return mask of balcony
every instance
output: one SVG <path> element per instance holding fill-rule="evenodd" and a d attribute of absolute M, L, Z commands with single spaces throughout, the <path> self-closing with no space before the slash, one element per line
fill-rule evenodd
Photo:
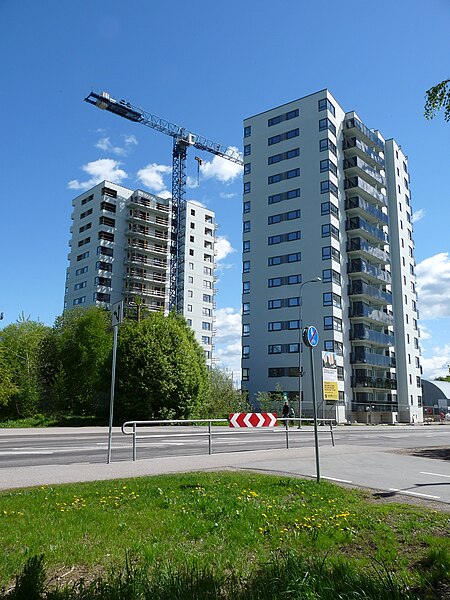
<path fill-rule="evenodd" d="M 394 319 L 391 312 L 387 313 L 359 300 L 358 302 L 352 302 L 352 305 L 349 309 L 349 318 L 356 319 L 364 319 L 371 322 L 388 326 L 392 326 L 394 323 Z"/>
<path fill-rule="evenodd" d="M 376 260 L 383 264 L 390 264 L 390 257 L 389 253 L 379 248 L 380 247 L 373 246 L 363 239 L 356 237 L 348 240 L 346 249 L 348 253 L 352 253 L 357 252 L 372 261 Z"/>
<path fill-rule="evenodd" d="M 167 248 L 168 247 L 154 244 L 150 244 L 147 240 L 135 239 L 130 239 L 128 244 L 129 248 L 134 248 L 145 251 L 149 253 L 163 254 L 167 254 Z"/>
<path fill-rule="evenodd" d="M 355 341 L 367 341 L 375 345 L 388 347 L 390 346 L 394 346 L 395 342 L 394 336 L 377 331 L 371 329 L 363 324 L 359 323 L 360 324 L 354 324 L 350 332 L 350 340 Z"/>
<path fill-rule="evenodd" d="M 166 278 L 165 274 L 149 272 L 147 272 L 141 269 L 131 269 L 127 276 L 128 280 L 135 280 L 140 282 L 142 281 L 160 283 L 166 283 Z"/>
<path fill-rule="evenodd" d="M 397 382 L 395 378 L 387 378 L 368 376 L 357 375 L 351 377 L 351 388 L 372 388 L 390 390 L 397 390 Z"/>
<path fill-rule="evenodd" d="M 128 257 L 126 261 L 128 264 L 147 265 L 153 268 L 161 269 L 166 270 L 167 268 L 167 264 L 166 260 L 155 258 L 149 257 L 145 255 L 136 253 L 131 253 Z"/>
<path fill-rule="evenodd" d="M 345 221 L 345 227 L 346 231 L 351 231 L 359 234 L 366 238 L 374 243 L 380 243 L 387 244 L 389 241 L 388 234 L 383 231 L 360 217 L 353 217 Z"/>
<path fill-rule="evenodd" d="M 388 215 L 379 210 L 371 203 L 358 196 L 354 196 L 345 200 L 345 208 L 349 214 L 362 214 L 363 217 L 370 222 L 379 223 L 383 225 L 388 225 Z"/>
<path fill-rule="evenodd" d="M 376 201 L 383 206 L 387 206 L 387 197 L 379 191 L 373 186 L 368 183 L 362 178 L 357 176 L 344 179 L 344 189 L 348 191 L 348 196 L 361 195 L 370 202 Z"/>
<path fill-rule="evenodd" d="M 149 208 L 156 211 L 167 214 L 171 208 L 167 205 L 163 204 L 156 199 L 156 197 L 147 197 L 140 195 L 132 195 L 128 201 L 130 205 L 135 206 Z"/>
<path fill-rule="evenodd" d="M 377 134 L 365 126 L 360 120 L 355 117 L 351 117 L 345 121 L 345 126 L 344 130 L 347 135 L 353 135 L 359 138 L 364 142 L 370 146 L 374 146 L 380 151 L 384 151 L 385 144 Z"/>
<path fill-rule="evenodd" d="M 344 169 L 348 178 L 354 175 L 361 176 L 373 186 L 382 188 L 386 187 L 386 181 L 385 177 L 359 157 L 355 156 L 356 157 L 351 157 L 344 160 Z"/>
<path fill-rule="evenodd" d="M 366 283 L 361 280 L 353 280 L 348 287 L 348 292 L 349 296 L 364 296 L 370 300 L 379 302 L 380 304 L 385 305 L 392 304 L 392 295 L 391 293 Z"/>
<path fill-rule="evenodd" d="M 391 274 L 359 258 L 351 259 L 347 267 L 347 273 L 362 273 L 366 278 L 375 282 L 381 281 L 386 284 L 391 284 Z"/>
<path fill-rule="evenodd" d="M 159 225 L 163 227 L 169 227 L 169 221 L 168 217 L 164 217 L 156 215 L 135 209 L 130 212 L 132 213 L 128 215 L 127 220 L 133 222 L 138 222 L 148 224 Z"/>
<path fill-rule="evenodd" d="M 354 154 L 361 157 L 374 167 L 385 168 L 385 163 L 384 159 L 365 144 L 360 140 L 355 137 L 350 138 L 344 138 L 343 148 L 346 152 L 346 155 L 350 156 Z"/>
<path fill-rule="evenodd" d="M 387 356 L 384 354 L 380 354 L 372 352 L 368 349 L 364 347 L 355 347 L 353 351 L 350 355 L 350 364 L 361 364 L 384 368 L 395 368 L 396 364 L 396 359 L 392 356 Z"/>

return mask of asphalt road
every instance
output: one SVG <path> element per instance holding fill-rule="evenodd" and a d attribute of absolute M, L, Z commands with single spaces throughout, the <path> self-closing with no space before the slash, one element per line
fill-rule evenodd
<path fill-rule="evenodd" d="M 107 428 L 27 430 L 0 430 L 0 489 L 67 482 L 90 481 L 169 473 L 208 470 L 239 469 L 301 477 L 317 478 L 317 463 L 315 455 L 313 430 L 310 426 L 299 430 L 292 428 L 289 435 L 289 449 L 286 449 L 286 435 L 282 428 L 234 430 L 223 427 L 215 428 L 212 441 L 213 454 L 208 456 L 208 441 L 205 428 L 195 427 L 152 427 L 146 432 L 150 437 L 138 440 L 137 461 L 132 461 L 132 438 L 114 429 L 111 464 L 106 464 L 108 433 Z M 408 495 L 419 500 L 450 504 L 450 425 L 427 426 L 344 426 L 335 428 L 334 433 L 336 446 L 332 446 L 328 427 L 319 427 L 320 453 L 319 467 L 321 478 L 350 485 L 371 488 L 386 496 Z"/>

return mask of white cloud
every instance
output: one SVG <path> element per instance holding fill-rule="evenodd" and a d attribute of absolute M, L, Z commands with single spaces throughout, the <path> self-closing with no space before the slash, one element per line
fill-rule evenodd
<path fill-rule="evenodd" d="M 138 178 L 148 190 L 164 198 L 170 197 L 171 195 L 163 178 L 163 176 L 172 173 L 172 167 L 165 165 L 159 165 L 155 163 L 152 163 L 139 170 L 137 174 Z"/>
<path fill-rule="evenodd" d="M 234 253 L 236 251 L 231 244 L 225 237 L 221 236 L 216 236 L 215 249 L 217 253 L 216 257 L 216 261 L 218 262 L 226 258 L 230 254 Z"/>
<path fill-rule="evenodd" d="M 128 177 L 128 174 L 123 170 L 119 168 L 122 163 L 112 159 L 98 159 L 98 160 L 90 162 L 80 168 L 91 177 L 87 181 L 81 182 L 78 180 L 71 180 L 68 184 L 68 189 L 84 190 L 92 187 L 103 180 L 108 180 L 117 184 L 119 184 Z"/>
<path fill-rule="evenodd" d="M 124 140 L 124 142 L 127 146 L 134 145 L 138 145 L 138 143 L 137 138 L 133 135 L 126 135 L 128 136 L 123 136 Z"/>
<path fill-rule="evenodd" d="M 421 365 L 423 369 L 423 378 L 426 379 L 433 380 L 437 377 L 448 375 L 448 367 L 450 364 L 450 344 L 446 344 L 443 348 L 437 347 L 432 349 L 433 355 L 430 359 L 422 356 L 421 361 Z"/>
<path fill-rule="evenodd" d="M 238 342 L 231 343 L 222 347 L 218 346 L 214 353 L 215 362 L 220 368 L 224 368 L 231 372 L 233 377 L 233 382 L 238 385 L 240 384 L 241 374 L 241 345 L 239 340 Z"/>
<path fill-rule="evenodd" d="M 126 156 L 126 149 L 119 147 L 115 147 L 111 142 L 109 137 L 103 137 L 96 143 L 95 147 L 103 151 L 115 154 L 119 156 Z"/>
<path fill-rule="evenodd" d="M 415 211 L 412 216 L 412 223 L 415 223 L 419 221 L 425 216 L 426 212 L 424 209 L 420 209 L 416 211 Z"/>
<path fill-rule="evenodd" d="M 443 252 L 425 259 L 417 265 L 416 270 L 420 313 L 422 319 L 436 319 L 444 317 L 450 317 L 450 258 L 448 252 Z"/>
<path fill-rule="evenodd" d="M 234 181 L 242 173 L 243 167 L 236 163 L 218 156 L 214 156 L 212 161 L 204 161 L 200 168 L 201 176 L 206 179 L 211 178 L 215 178 L 222 182 L 227 183 Z M 234 151 L 238 152 L 238 148 L 230 147 L 230 152 Z"/>
<path fill-rule="evenodd" d="M 228 307 L 217 309 L 215 314 L 216 318 L 216 340 L 221 342 L 236 343 L 240 344 L 241 332 L 241 323 L 242 321 L 240 312 L 238 312 L 233 308 Z"/>
<path fill-rule="evenodd" d="M 235 193 L 219 193 L 220 197 L 224 199 L 230 199 L 235 197 L 238 195 Z"/>
<path fill-rule="evenodd" d="M 189 189 L 194 189 L 198 187 L 199 185 L 197 178 L 192 177 L 187 175 L 186 186 Z"/>

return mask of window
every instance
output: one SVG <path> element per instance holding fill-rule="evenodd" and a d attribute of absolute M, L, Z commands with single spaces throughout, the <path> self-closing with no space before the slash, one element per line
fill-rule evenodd
<path fill-rule="evenodd" d="M 88 270 L 88 266 L 84 266 L 84 267 L 77 269 L 75 273 L 76 276 L 87 272 Z"/>
<path fill-rule="evenodd" d="M 92 200 L 93 200 L 94 196 L 92 195 L 91 195 L 87 197 L 82 199 L 81 204 L 81 205 L 85 205 L 88 202 Z"/>
<path fill-rule="evenodd" d="M 268 331 L 281 331 L 282 329 L 282 322 L 269 322 L 268 325 Z"/>
<path fill-rule="evenodd" d="M 320 173 L 329 171 L 333 173 L 335 175 L 337 175 L 337 166 L 334 162 L 329 159 L 325 159 L 320 161 Z"/>
<path fill-rule="evenodd" d="M 290 211 L 289 212 L 272 215 L 268 217 L 268 223 L 269 225 L 278 223 L 287 220 L 291 220 L 295 219 L 300 218 L 301 214 L 300 208 L 296 210 Z"/>
<path fill-rule="evenodd" d="M 330 131 L 335 135 L 336 135 L 336 128 L 335 126 L 329 118 L 319 119 L 319 131 L 323 131 L 328 129 Z"/>
<path fill-rule="evenodd" d="M 99 219 L 99 224 L 103 224 L 108 226 L 113 227 L 115 226 L 115 219 L 105 216 L 101 216 Z"/>
<path fill-rule="evenodd" d="M 268 309 L 276 309 L 281 308 L 283 307 L 283 303 L 282 299 L 275 299 L 273 300 L 269 300 L 268 303 Z"/>
<path fill-rule="evenodd" d="M 250 250 L 250 242 L 251 241 L 247 240 L 243 242 L 243 253 L 249 252 Z"/>
<path fill-rule="evenodd" d="M 337 308 L 341 308 L 341 297 L 335 293 L 327 292 L 328 293 L 323 293 L 323 306 L 333 306 Z"/>
<path fill-rule="evenodd" d="M 201 339 L 202 343 L 205 344 L 210 345 L 211 343 L 211 337 L 209 336 L 202 336 Z"/>
<path fill-rule="evenodd" d="M 282 352 L 282 346 L 281 344 L 278 344 L 274 345 L 269 345 L 268 348 L 268 354 L 281 354 Z"/>
<path fill-rule="evenodd" d="M 244 381 L 249 381 L 249 368 L 242 368 L 241 375 L 241 380 Z"/>
<path fill-rule="evenodd" d="M 212 295 L 208 294 L 203 294 L 202 299 L 203 302 L 211 303 L 212 301 Z"/>
<path fill-rule="evenodd" d="M 213 262 L 212 257 L 212 255 L 206 254 L 204 254 L 204 261 L 207 262 L 211 263 Z"/>
<path fill-rule="evenodd" d="M 116 213 L 116 207 L 114 204 L 104 201 L 103 200 L 100 204 L 100 209 L 108 212 L 115 213 Z"/>
<path fill-rule="evenodd" d="M 111 256 L 112 258 L 113 254 L 113 249 L 111 248 L 106 247 L 102 246 L 98 246 L 97 249 L 97 253 L 98 255 Z"/>
<path fill-rule="evenodd" d="M 286 120 L 289 120 L 298 116 L 299 116 L 299 109 L 295 109 L 280 115 L 278 115 L 272 118 L 268 119 L 268 127 L 273 126 L 282 122 Z"/>
<path fill-rule="evenodd" d="M 299 129 L 297 128 L 298 129 L 291 130 L 281 134 L 271 137 L 268 138 L 268 144 L 269 146 L 278 143 L 287 139 L 291 139 L 295 137 L 299 136 Z"/>
<path fill-rule="evenodd" d="M 242 314 L 244 315 L 248 315 L 250 312 L 250 303 L 248 302 L 244 302 L 242 305 Z"/>
<path fill-rule="evenodd" d="M 246 273 L 250 272 L 250 261 L 248 260 L 244 261 L 243 262 L 243 273 Z"/>
<path fill-rule="evenodd" d="M 322 260 L 333 259 L 339 262 L 340 260 L 340 251 L 331 246 L 327 246 L 322 248 Z"/>
<path fill-rule="evenodd" d="M 87 281 L 82 281 L 84 282 L 80 282 L 76 284 L 75 283 L 74 290 L 84 289 L 83 288 L 87 287 Z"/>
<path fill-rule="evenodd" d="M 98 239 L 100 240 L 104 240 L 109 242 L 113 242 L 114 240 L 114 234 L 109 232 L 103 231 L 99 231 L 98 234 Z"/>
<path fill-rule="evenodd" d="M 194 264 L 193 262 L 189 262 L 188 265 L 189 270 L 194 270 Z"/>
<path fill-rule="evenodd" d="M 296 189 L 290 190 L 286 192 L 273 195 L 269 196 L 268 198 L 268 202 L 269 206 L 271 204 L 280 202 L 286 200 L 295 198 L 300 196 L 300 189 L 298 188 Z"/>
<path fill-rule="evenodd" d="M 246 359 L 249 358 L 250 352 L 250 346 L 242 346 L 242 359 Z"/>
<path fill-rule="evenodd" d="M 211 308 L 205 307 L 203 307 L 202 310 L 202 315 L 210 317 L 212 313 Z"/>
<path fill-rule="evenodd" d="M 248 337 L 250 333 L 250 325 L 248 324 L 243 324 L 242 327 L 242 336 L 244 337 Z"/>
<path fill-rule="evenodd" d="M 210 267 L 204 266 L 203 269 L 203 274 L 206 275 L 212 275 L 212 268 Z"/>
<path fill-rule="evenodd" d="M 187 312 L 192 312 L 192 304 L 188 304 L 187 307 Z"/>
<path fill-rule="evenodd" d="M 93 211 L 93 210 L 91 207 L 90 209 L 82 213 L 81 212 L 80 219 L 86 218 L 84 217 L 91 215 Z"/>
<path fill-rule="evenodd" d="M 251 126 L 245 126 L 244 129 L 244 138 L 252 136 L 251 135 Z"/>
<path fill-rule="evenodd" d="M 245 163 L 244 166 L 244 175 L 250 174 L 251 172 L 251 163 Z"/>
<path fill-rule="evenodd" d="M 332 269 L 326 269 L 322 271 L 322 281 L 325 283 L 333 282 L 339 285 L 341 284 L 341 278 L 340 273 Z"/>
<path fill-rule="evenodd" d="M 330 193 L 334 194 L 337 198 L 338 194 L 338 189 L 336 185 L 332 182 L 329 180 L 324 181 L 320 182 L 320 186 L 321 194 L 332 192 Z"/>
<path fill-rule="evenodd" d="M 268 165 L 270 165 L 299 156 L 300 152 L 299 148 L 295 148 L 288 151 L 284 152 L 274 155 L 268 157 Z M 244 175 L 245 173 L 245 164 L 244 166 Z"/>
<path fill-rule="evenodd" d="M 92 227 L 92 223 L 90 222 L 79 228 L 79 233 L 81 233 L 86 230 L 90 229 Z"/>
<path fill-rule="evenodd" d="M 251 182 L 245 182 L 244 185 L 244 192 L 242 193 L 246 194 L 251 192 Z"/>
<path fill-rule="evenodd" d="M 97 277 L 95 277 L 95 284 L 101 286 L 107 287 L 111 287 L 111 278 L 99 276 Z"/>
<path fill-rule="evenodd" d="M 193 290 L 188 290 L 188 297 L 191 298 L 193 297 Z"/>
<path fill-rule="evenodd" d="M 250 221 L 248 220 L 243 222 L 243 233 L 246 233 L 250 232 L 250 226 L 251 228 Z"/>
<path fill-rule="evenodd" d="M 244 156 L 247 156 L 251 155 L 251 144 L 246 144 L 248 145 L 244 145 Z"/>
<path fill-rule="evenodd" d="M 195 209 L 191 209 L 190 212 L 191 216 L 195 216 L 196 212 L 195 213 Z"/>
<path fill-rule="evenodd" d="M 247 281 L 243 282 L 243 294 L 246 294 L 250 292 L 250 281 Z"/>
<path fill-rule="evenodd" d="M 189 249 L 189 256 L 194 256 L 194 249 Z"/>
<path fill-rule="evenodd" d="M 337 239 L 339 239 L 339 229 L 334 226 L 328 223 L 321 226 L 322 236 L 322 238 L 332 236 Z"/>
<path fill-rule="evenodd" d="M 190 229 L 195 229 L 195 224 L 194 222 L 190 222 Z"/>
<path fill-rule="evenodd" d="M 342 320 L 336 317 L 329 316 L 325 316 L 324 319 L 324 330 L 329 330 L 342 331 Z"/>
<path fill-rule="evenodd" d="M 270 278 L 268 281 L 268 287 L 277 287 L 283 285 L 283 278 L 279 277 L 275 278 Z"/>
<path fill-rule="evenodd" d="M 211 331 L 212 327 L 211 323 L 203 321 L 202 324 L 202 330 L 209 331 Z"/>
<path fill-rule="evenodd" d="M 203 287 L 207 289 L 212 289 L 212 282 L 207 280 L 203 280 Z"/>
<path fill-rule="evenodd" d="M 193 235 L 189 236 L 190 238 L 190 242 L 194 243 L 195 241 L 195 236 L 191 236 Z"/>
<path fill-rule="evenodd" d="M 249 201 L 244 201 L 243 206 L 243 212 L 245 213 L 249 213 L 251 209 L 251 202 Z"/>
<path fill-rule="evenodd" d="M 294 253 L 283 255 L 271 257 L 268 258 L 268 266 L 274 266 L 282 264 L 289 263 L 297 262 L 301 261 L 301 252 L 296 252 L 298 253 Z"/>
<path fill-rule="evenodd" d="M 337 148 L 335 144 L 330 140 L 327 138 L 319 140 L 319 150 L 322 151 L 330 150 L 334 155 L 337 155 Z"/>
<path fill-rule="evenodd" d="M 192 276 L 188 276 L 188 282 L 189 284 L 193 284 L 194 282 L 194 278 Z"/>
<path fill-rule="evenodd" d="M 328 201 L 328 202 L 321 203 L 321 215 L 324 216 L 330 214 L 331 214 L 337 218 L 339 217 L 339 213 L 338 209 L 333 203 Z"/>
<path fill-rule="evenodd" d="M 335 115 L 335 108 L 328 98 L 325 98 L 318 101 L 318 109 L 319 111 L 328 110 L 334 117 Z"/>
<path fill-rule="evenodd" d="M 297 168 L 291 170 L 273 175 L 268 177 L 268 184 L 271 184 L 279 182 L 283 180 L 288 179 L 294 178 L 300 176 L 300 170 L 301 169 Z"/>
<path fill-rule="evenodd" d="M 90 241 L 90 237 L 88 237 L 83 239 L 78 242 L 78 247 L 80 247 L 89 243 Z"/>
<path fill-rule="evenodd" d="M 82 296 L 82 297 L 77 298 L 73 300 L 73 305 L 76 306 L 74 305 L 84 304 L 86 300 L 86 296 Z"/>
<path fill-rule="evenodd" d="M 87 251 L 77 256 L 77 261 L 80 261 L 84 259 L 89 257 L 89 251 Z"/>

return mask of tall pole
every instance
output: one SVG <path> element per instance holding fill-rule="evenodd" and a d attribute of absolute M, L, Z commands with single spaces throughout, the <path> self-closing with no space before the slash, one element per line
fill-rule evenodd
<path fill-rule="evenodd" d="M 301 422 L 302 410 L 302 380 L 303 376 L 302 353 L 302 332 L 303 328 L 302 317 L 302 290 L 303 286 L 309 283 L 317 283 L 322 281 L 320 277 L 317 277 L 301 283 L 299 289 L 299 369 L 298 396 L 298 400 L 299 422 L 298 429 L 302 428 Z"/>
<path fill-rule="evenodd" d="M 316 472 L 316 479 L 317 483 L 320 483 L 320 470 L 319 447 L 318 437 L 317 418 L 317 406 L 315 384 L 314 360 L 313 355 L 313 347 L 310 347 L 311 367 L 312 390 L 313 406 L 314 431 L 315 443 Z"/>
<path fill-rule="evenodd" d="M 108 448 L 107 460 L 107 464 L 110 464 L 111 460 L 112 436 L 113 417 L 114 397 L 115 380 L 116 360 L 117 343 L 118 333 L 118 327 L 117 324 L 114 328 L 113 354 L 112 359 L 112 372 L 111 383 L 110 400 L 109 423 Z"/>

